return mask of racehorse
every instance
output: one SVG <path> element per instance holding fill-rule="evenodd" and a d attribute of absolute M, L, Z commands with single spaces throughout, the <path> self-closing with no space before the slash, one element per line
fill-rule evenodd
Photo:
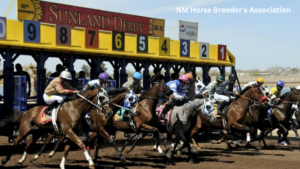
<path fill-rule="evenodd" d="M 60 125 L 59 130 L 62 136 L 64 136 L 79 146 L 83 151 L 85 156 L 88 161 L 90 166 L 93 166 L 94 164 L 86 149 L 85 145 L 83 143 L 74 132 L 78 124 L 83 116 L 90 110 L 94 107 L 101 110 L 101 113 L 107 115 L 112 113 L 112 110 L 109 104 L 106 100 L 109 98 L 106 96 L 106 92 L 103 92 L 101 88 L 96 89 L 98 90 L 86 91 L 80 94 L 86 99 L 78 98 L 71 101 L 66 102 L 60 107 L 57 119 Z M 32 141 L 28 142 L 25 148 L 25 152 L 22 158 L 17 162 L 22 163 L 26 158 L 27 154 L 27 150 L 31 144 L 36 142 L 38 138 L 40 138 L 44 132 L 53 132 L 54 127 L 47 127 L 39 124 L 39 114 L 44 107 L 45 106 L 37 106 L 20 115 L 16 118 L 11 120 L 12 124 L 20 120 L 19 134 L 14 142 L 12 151 L 8 152 L 6 158 L 2 160 L 2 164 L 6 164 L 10 160 L 11 156 L 15 150 L 15 148 L 24 138 L 30 134 L 32 134 Z M 60 166 L 62 168 L 64 168 L 67 154 L 64 154 Z M 1 125 L 5 125 L 5 123 L 1 123 Z"/>

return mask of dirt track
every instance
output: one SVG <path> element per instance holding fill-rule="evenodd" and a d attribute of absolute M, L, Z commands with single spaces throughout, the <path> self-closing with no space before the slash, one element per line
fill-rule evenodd
<path fill-rule="evenodd" d="M 258 168 L 271 169 L 278 168 L 282 169 L 286 168 L 293 169 L 299 168 L 300 164 L 300 152 L 296 142 L 291 138 L 291 145 L 287 146 L 283 146 L 277 143 L 277 139 L 274 137 L 268 137 L 266 140 L 268 145 L 274 145 L 275 147 L 267 149 L 262 149 L 262 144 L 260 147 L 258 143 L 253 143 L 254 146 L 258 146 L 256 150 L 254 149 L 236 148 L 228 151 L 226 143 L 215 145 L 208 143 L 201 143 L 202 150 L 200 152 L 197 158 L 196 164 L 192 164 L 186 161 L 186 155 L 179 156 L 175 155 L 175 165 L 166 164 L 164 157 L 153 151 L 153 143 L 151 139 L 146 139 L 129 154 L 123 153 L 127 161 L 126 167 L 131 169 L 150 168 L 174 168 L 178 169 L 199 168 L 220 168 L 224 169 L 241 168 Z M 12 169 L 17 168 L 31 168 L 35 169 L 40 168 L 45 168 L 50 169 L 55 168 L 59 168 L 59 166 L 62 155 L 63 146 L 61 146 L 58 153 L 52 158 L 48 158 L 45 152 L 37 161 L 31 162 L 30 161 L 33 157 L 35 152 L 41 147 L 41 143 L 40 143 L 33 147 L 27 159 L 23 165 L 17 165 L 17 159 L 20 159 L 24 146 L 20 146 L 18 149 L 17 155 L 12 156 L 11 160 L 4 166 L 0 164 L 0 168 L 8 168 Z M 123 168 L 113 148 L 106 146 L 98 152 L 102 159 L 98 159 L 95 168 Z M 66 162 L 66 168 L 68 169 L 74 168 L 79 169 L 84 168 L 88 168 L 88 164 L 84 157 L 83 152 L 77 149 L 70 152 Z M 0 157 L 1 161 L 4 157 L 4 153 L 11 149 L 7 145 L 7 137 L 0 137 L 0 149 L 1 147 Z M 46 152 L 49 153 L 50 149 L 54 145 L 50 145 Z M 124 141 L 118 141 L 119 144 Z M 116 137 L 120 138 L 121 134 Z M 78 146 L 72 146 L 76 148 Z"/>

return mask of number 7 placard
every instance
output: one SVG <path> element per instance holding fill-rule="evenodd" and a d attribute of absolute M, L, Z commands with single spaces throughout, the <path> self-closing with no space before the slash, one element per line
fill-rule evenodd
<path fill-rule="evenodd" d="M 90 29 L 86 28 L 85 31 L 85 47 L 88 48 L 94 48 L 98 49 L 99 47 L 99 30 L 95 29 Z"/>

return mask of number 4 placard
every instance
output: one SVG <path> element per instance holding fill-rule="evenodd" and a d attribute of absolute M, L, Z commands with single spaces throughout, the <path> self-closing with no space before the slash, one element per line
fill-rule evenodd
<path fill-rule="evenodd" d="M 226 53 L 227 49 L 226 51 L 226 45 L 218 45 L 218 60 L 221 60 L 226 61 Z"/>
<path fill-rule="evenodd" d="M 170 38 L 159 37 L 159 54 L 162 55 L 170 55 Z"/>

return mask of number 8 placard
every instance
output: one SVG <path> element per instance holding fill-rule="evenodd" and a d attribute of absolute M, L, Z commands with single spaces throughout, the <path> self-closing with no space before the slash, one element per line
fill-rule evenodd
<path fill-rule="evenodd" d="M 71 26 L 67 25 L 58 25 L 60 24 L 56 25 L 56 44 L 59 45 L 66 45 L 70 46 L 71 44 Z"/>

